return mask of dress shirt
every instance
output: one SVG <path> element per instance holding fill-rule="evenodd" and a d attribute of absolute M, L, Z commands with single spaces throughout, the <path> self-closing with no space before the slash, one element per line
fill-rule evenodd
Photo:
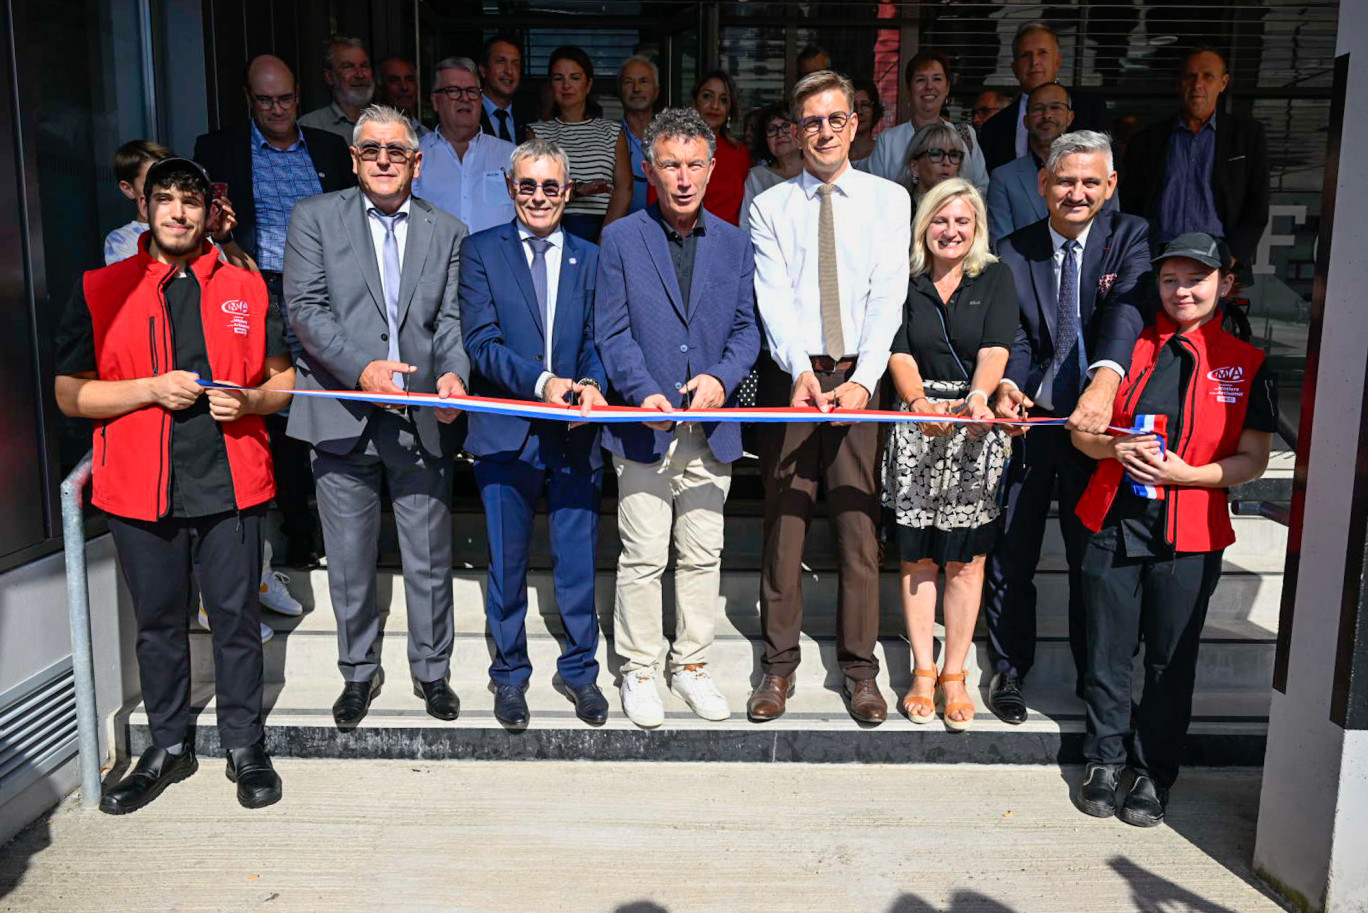
<path fill-rule="evenodd" d="M 344 139 L 348 146 L 352 145 L 355 122 L 349 118 L 337 103 L 333 101 L 328 105 L 305 114 L 298 119 L 298 123 L 303 126 L 326 130 L 336 134 Z"/>
<path fill-rule="evenodd" d="M 507 223 L 514 218 L 514 206 L 504 178 L 504 170 L 515 147 L 510 143 L 479 131 L 470 140 L 463 158 L 457 155 L 455 148 L 439 129 L 423 136 L 418 145 L 423 156 L 421 175 L 414 182 L 414 194 L 432 203 L 462 221 L 471 233 Z"/>
<path fill-rule="evenodd" d="M 1015 154 L 1018 158 L 1030 153 L 1029 140 L 1029 134 L 1026 128 L 1024 120 L 1029 99 L 1029 93 L 1019 93 L 1016 109 Z"/>
<path fill-rule="evenodd" d="M 366 221 L 372 238 L 377 267 L 380 275 L 382 294 L 387 295 L 388 290 L 385 285 L 385 272 L 383 258 L 383 248 L 386 236 L 386 230 L 383 223 L 369 215 L 370 210 L 375 209 L 386 215 L 371 203 L 364 193 L 360 195 L 364 203 Z M 407 230 L 411 219 L 411 197 L 408 197 L 395 212 L 403 212 L 407 218 L 395 222 L 395 234 L 401 271 L 403 267 L 406 249 Z"/>
<path fill-rule="evenodd" d="M 909 278 L 911 200 L 904 187 L 848 166 L 836 179 L 831 199 L 837 244 L 837 266 L 843 335 L 849 349 L 854 341 L 858 362 L 850 378 L 871 392 L 887 368 L 892 339 L 901 325 Z M 756 264 L 755 279 L 756 295 L 772 357 L 794 380 L 811 369 L 810 356 L 826 354 L 823 338 L 819 284 L 819 179 L 807 171 L 759 195 L 752 203 L 749 217 Z"/>
<path fill-rule="evenodd" d="M 255 203 L 257 235 L 257 257 L 259 268 L 280 273 L 283 269 L 283 253 L 290 220 L 294 206 L 299 200 L 322 193 L 322 186 L 301 130 L 297 140 L 284 150 L 274 146 L 263 135 L 253 120 L 251 130 L 252 197 Z M 230 199 L 234 190 L 229 187 Z"/>
<path fill-rule="evenodd" d="M 631 130 L 625 116 L 621 122 L 622 135 L 626 137 L 633 176 L 633 196 L 628 210 L 629 214 L 645 208 L 647 204 L 648 192 L 650 188 L 649 182 L 644 173 L 643 165 L 645 160 L 644 149 L 642 142 Z"/>
<path fill-rule="evenodd" d="M 657 203 L 649 207 L 650 214 L 662 228 L 666 239 L 682 300 L 687 312 L 690 301 L 698 238 L 707 233 L 705 209 L 700 207 L 694 227 L 687 236 L 681 236 L 664 218 Z"/>
<path fill-rule="evenodd" d="M 109 232 L 104 241 L 103 255 L 105 265 L 109 265 L 135 255 L 138 251 L 138 238 L 150 228 L 149 224 L 136 219 Z"/>
<path fill-rule="evenodd" d="M 1212 182 L 1218 114 L 1214 112 L 1196 133 L 1191 132 L 1181 114 L 1170 137 L 1166 153 L 1165 182 L 1160 200 L 1158 233 L 1160 242 L 1165 243 L 1180 235 L 1192 232 L 1202 232 L 1218 237 L 1225 237 L 1225 228 L 1216 208 Z"/>
<path fill-rule="evenodd" d="M 497 131 L 500 125 L 500 119 L 495 115 L 495 110 L 503 110 L 509 115 L 507 119 L 509 134 L 515 142 L 518 136 L 512 102 L 505 108 L 501 108 L 486 95 L 481 94 L 482 106 L 489 119 L 492 128 Z M 496 133 L 494 138 L 499 138 Z"/>
<path fill-rule="evenodd" d="M 545 362 L 549 369 L 552 365 L 553 333 L 564 239 L 564 232 L 558 227 L 544 239 L 551 243 L 544 255 L 547 274 L 547 295 L 544 334 Z M 535 236 L 522 222 L 518 220 L 519 243 L 530 270 L 534 257 L 533 250 L 527 239 Z M 544 370 L 537 380 L 534 390 L 537 397 L 542 397 L 545 384 L 556 375 L 550 370 Z"/>

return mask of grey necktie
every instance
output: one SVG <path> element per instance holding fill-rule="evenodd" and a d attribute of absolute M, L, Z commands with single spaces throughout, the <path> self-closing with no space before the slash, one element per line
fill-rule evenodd
<path fill-rule="evenodd" d="M 835 188 L 834 184 L 822 184 L 816 189 L 820 197 L 818 270 L 821 320 L 826 354 L 836 359 L 842 359 L 846 354 L 841 315 L 833 205 L 831 195 Z"/>
<path fill-rule="evenodd" d="M 388 327 L 388 360 L 399 361 L 399 294 L 401 279 L 401 269 L 398 245 L 395 231 L 398 223 L 407 219 L 407 213 L 397 212 L 388 216 L 371 207 L 368 214 L 383 226 L 386 233 L 382 248 L 383 286 Z M 394 372 L 393 383 L 403 390 L 405 374 Z"/>
<path fill-rule="evenodd" d="M 531 268 L 532 279 L 544 331 L 549 337 L 550 329 L 547 325 L 548 303 L 547 298 L 548 294 L 546 252 L 551 246 L 551 242 L 547 239 L 536 237 L 530 237 L 526 239 L 533 252 Z"/>

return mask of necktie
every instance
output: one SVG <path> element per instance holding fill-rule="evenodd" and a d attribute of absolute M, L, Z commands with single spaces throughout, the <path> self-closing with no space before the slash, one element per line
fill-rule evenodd
<path fill-rule="evenodd" d="M 509 120 L 510 116 L 508 111 L 495 107 L 494 114 L 498 122 L 498 138 L 511 142 L 512 138 L 509 128 Z"/>
<path fill-rule="evenodd" d="M 1052 388 L 1052 408 L 1057 415 L 1072 412 L 1079 395 L 1082 376 L 1081 362 L 1083 351 L 1078 305 L 1078 268 L 1074 253 L 1080 248 L 1076 241 L 1067 239 L 1062 246 L 1063 256 L 1058 292 L 1055 349 L 1051 363 L 1055 373 Z"/>
<path fill-rule="evenodd" d="M 407 213 L 397 212 L 388 216 L 371 207 L 368 214 L 383 226 L 386 233 L 382 247 L 382 282 L 388 326 L 388 360 L 399 361 L 399 294 L 401 278 L 401 267 L 397 240 L 395 232 L 396 225 L 407 218 Z M 402 389 L 404 385 L 404 374 L 395 371 L 393 378 L 395 385 Z"/>
<path fill-rule="evenodd" d="M 841 316 L 833 206 L 831 196 L 836 186 L 832 184 L 820 184 L 817 189 L 820 198 L 818 271 L 821 321 L 826 354 L 836 359 L 842 359 L 846 353 Z"/>
<path fill-rule="evenodd" d="M 550 329 L 547 325 L 548 290 L 547 281 L 547 266 L 545 256 L 552 243 L 547 239 L 535 237 L 530 237 L 526 239 L 533 252 L 531 271 L 533 284 L 545 334 L 549 337 Z"/>

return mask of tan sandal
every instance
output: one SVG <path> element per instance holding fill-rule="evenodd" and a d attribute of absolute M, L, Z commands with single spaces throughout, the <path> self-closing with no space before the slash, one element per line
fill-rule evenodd
<path fill-rule="evenodd" d="M 944 706 L 944 724 L 950 730 L 956 732 L 966 731 L 972 726 L 976 709 L 975 705 L 970 701 L 947 701 Z M 941 673 L 937 680 L 938 687 L 944 692 L 944 682 L 958 682 L 963 683 L 967 681 L 967 672 L 963 671 L 957 673 Z M 970 712 L 968 718 L 963 720 L 956 720 L 951 718 L 952 713 L 966 710 Z"/>
<path fill-rule="evenodd" d="M 918 724 L 926 724 L 935 720 L 934 689 L 931 698 L 914 695 L 909 691 L 902 700 L 902 708 L 912 722 Z M 914 676 L 936 680 L 938 676 L 937 670 L 934 666 L 926 669 L 914 669 Z"/>

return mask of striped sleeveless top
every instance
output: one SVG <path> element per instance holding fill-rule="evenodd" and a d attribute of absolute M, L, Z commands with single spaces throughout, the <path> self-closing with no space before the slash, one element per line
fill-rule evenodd
<path fill-rule="evenodd" d="M 567 123 L 557 119 L 532 123 L 529 128 L 539 138 L 557 143 L 565 151 L 570 163 L 570 179 L 578 183 L 600 180 L 613 181 L 620 125 L 597 117 L 574 123 Z M 606 212 L 612 194 L 601 194 L 573 198 L 566 208 L 567 213 L 603 216 Z"/>

